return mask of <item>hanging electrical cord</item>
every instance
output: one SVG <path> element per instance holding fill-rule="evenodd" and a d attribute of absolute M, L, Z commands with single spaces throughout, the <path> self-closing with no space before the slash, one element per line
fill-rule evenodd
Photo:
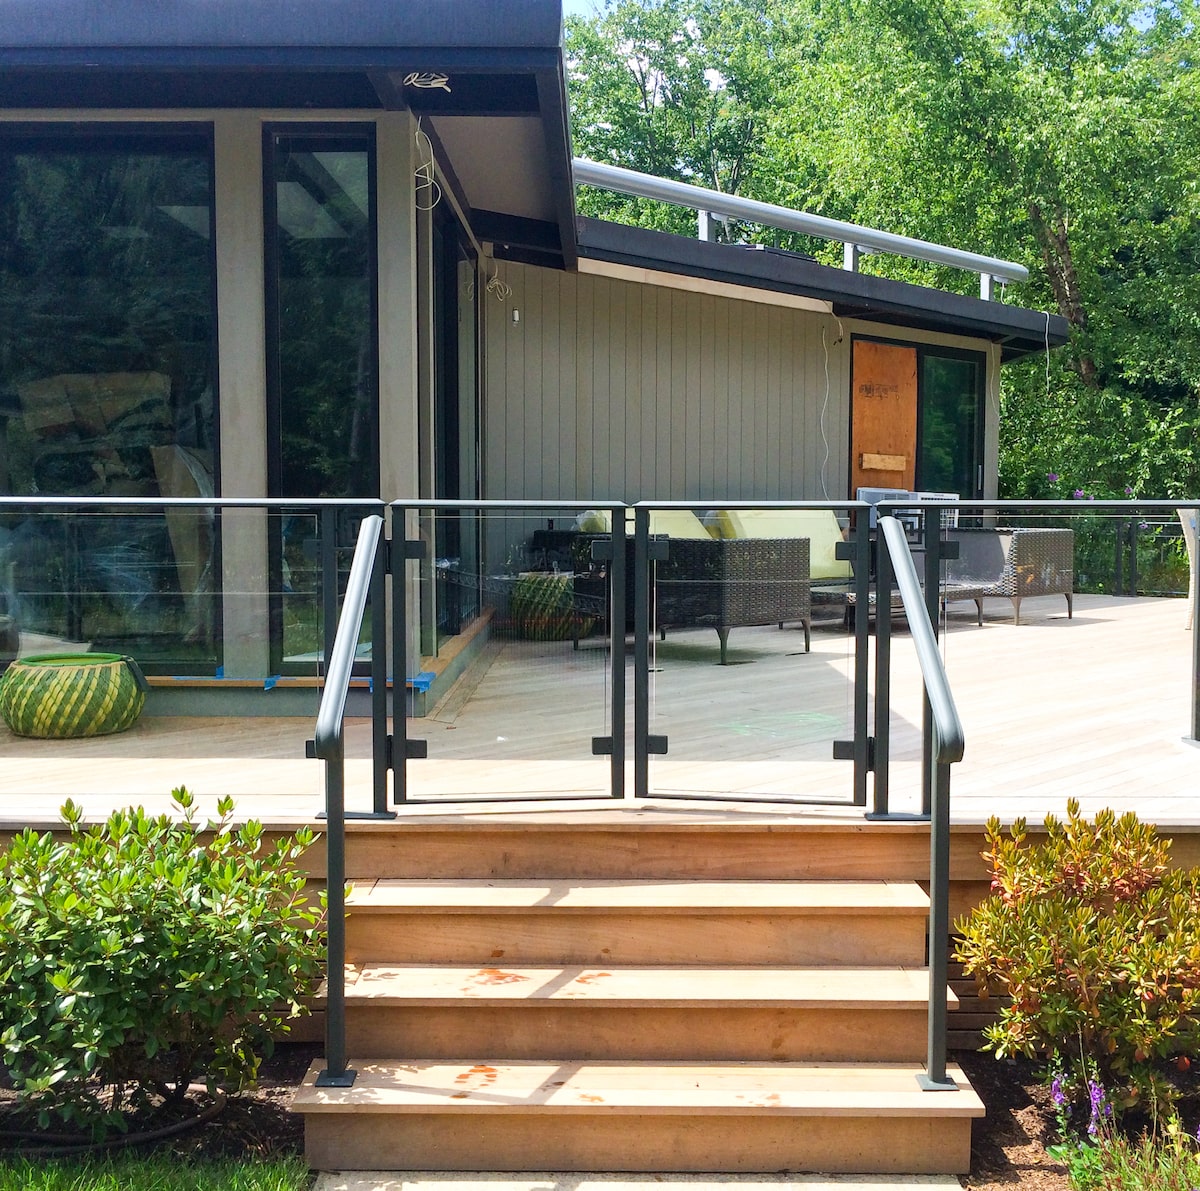
<path fill-rule="evenodd" d="M 829 348 L 826 336 L 826 326 L 822 324 L 822 341 L 824 360 L 825 391 L 819 417 L 819 427 L 824 449 L 824 455 L 820 470 L 820 479 L 823 498 L 829 500 L 827 481 L 827 467 L 831 452 L 825 424 L 826 415 L 831 395 L 831 383 L 829 367 Z M 835 316 L 838 326 L 838 337 L 834 344 L 841 343 L 844 337 L 844 329 L 840 319 Z"/>
<path fill-rule="evenodd" d="M 434 157 L 431 140 L 421 127 L 421 118 L 418 116 L 415 137 L 415 144 L 421 163 L 414 172 L 416 187 L 415 205 L 418 211 L 432 211 L 442 199 L 442 189 L 435 176 Z M 427 204 L 421 201 L 422 191 L 426 191 L 431 197 Z"/>
<path fill-rule="evenodd" d="M 503 281 L 499 275 L 498 266 L 486 284 L 485 288 L 485 292 L 494 296 L 500 301 L 504 303 L 512 294 L 512 288 Z"/>
<path fill-rule="evenodd" d="M 440 89 L 451 94 L 448 76 L 440 72 L 414 72 L 407 73 L 403 80 L 403 85 L 423 89 Z"/>

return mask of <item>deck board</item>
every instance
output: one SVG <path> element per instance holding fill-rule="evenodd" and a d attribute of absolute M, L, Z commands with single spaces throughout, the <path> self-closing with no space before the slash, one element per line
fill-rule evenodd
<path fill-rule="evenodd" d="M 1086 813 L 1107 806 L 1133 810 L 1162 824 L 1200 826 L 1200 747 L 1189 741 L 1192 641 L 1182 600 L 1078 596 L 1071 621 L 1060 596 L 1025 601 L 1022 625 L 1013 626 L 1005 602 L 989 602 L 983 628 L 953 609 L 943 651 L 967 740 L 965 758 L 953 771 L 953 818 L 961 823 L 1063 812 L 1069 796 L 1079 798 Z M 652 731 L 669 736 L 670 752 L 650 759 L 651 787 L 665 814 L 694 815 L 697 810 L 666 796 L 834 797 L 850 801 L 851 766 L 831 759 L 831 741 L 851 736 L 851 639 L 829 625 L 814 632 L 812 654 L 804 654 L 799 629 L 737 629 L 730 638 L 731 666 L 718 667 L 715 632 L 678 632 L 655 644 Z M 222 793 L 234 796 L 239 814 L 287 824 L 312 821 L 322 805 L 322 765 L 304 759 L 304 742 L 314 727 L 308 718 L 145 718 L 126 734 L 80 741 L 23 741 L 0 727 L 0 825 L 53 823 L 63 800 L 70 795 L 92 816 L 135 800 L 149 807 L 166 807 L 170 788 L 183 783 L 199 796 L 204 814 Z M 468 796 L 533 799 L 562 794 L 607 806 L 608 758 L 591 756 L 591 737 L 606 732 L 605 701 L 611 680 L 606 652 L 594 639 L 575 652 L 569 642 L 505 642 L 427 718 L 409 721 L 410 734 L 429 741 L 429 760 L 410 763 L 410 792 L 447 810 Z M 920 692 L 910 638 L 901 631 L 893 635 L 892 809 L 915 810 L 919 802 Z M 369 723 L 352 719 L 347 728 L 347 803 L 353 810 L 369 808 Z M 818 819 L 859 818 L 856 810 L 762 805 L 744 813 Z M 589 803 L 564 804 L 545 813 L 589 812 Z M 704 803 L 704 813 L 718 814 L 721 803 Z M 437 813 L 426 806 L 401 813 Z"/>

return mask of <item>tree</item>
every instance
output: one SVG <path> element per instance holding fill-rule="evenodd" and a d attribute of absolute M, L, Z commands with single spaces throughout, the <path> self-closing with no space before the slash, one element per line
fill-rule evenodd
<path fill-rule="evenodd" d="M 1071 324 L 1071 345 L 1052 359 L 1007 370 L 1002 410 L 1002 486 L 1007 495 L 1045 495 L 1046 472 L 1056 472 L 1104 494 L 1124 491 L 1177 496 L 1200 492 L 1200 468 L 1195 459 L 1200 416 L 1200 193 L 1196 0 L 832 0 L 779 0 L 765 9 L 737 0 L 727 6 L 671 0 L 622 0 L 594 22 L 572 24 L 568 47 L 587 47 L 575 62 L 611 64 L 572 71 L 572 105 L 586 117 L 576 136 L 582 146 L 600 145 L 606 160 L 713 186 L 688 153 L 698 113 L 716 111 L 740 166 L 724 180 L 742 194 L 1022 262 L 1032 276 L 1014 295 L 1023 305 L 1057 311 Z M 890 276 L 972 292 L 975 279 L 961 272 L 880 255 L 866 266 Z M 642 58 L 655 65 L 644 77 L 669 80 L 669 100 L 647 90 L 637 120 L 615 98 L 621 71 Z M 704 49 L 705 91 L 673 81 L 688 54 L 671 54 L 681 44 Z M 639 157 L 638 121 L 657 132 L 657 157 Z M 620 201 L 603 208 L 611 218 L 627 218 L 631 211 Z M 732 65 L 718 83 L 706 70 L 718 70 L 723 53 Z M 816 255 L 832 264 L 839 247 L 819 245 Z M 670 28 L 687 30 L 686 42 L 670 41 Z M 656 40 L 637 41 L 636 30 L 653 30 Z M 773 233 L 787 247 L 812 247 Z"/>

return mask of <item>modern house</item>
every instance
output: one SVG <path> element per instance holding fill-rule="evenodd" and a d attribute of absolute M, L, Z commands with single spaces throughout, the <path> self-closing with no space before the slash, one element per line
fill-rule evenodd
<path fill-rule="evenodd" d="M 663 722 L 647 725 L 647 659 L 634 658 L 633 792 L 652 787 L 693 803 L 582 802 L 622 790 L 625 623 L 606 607 L 584 616 L 568 563 L 607 562 L 615 604 L 621 502 L 676 501 L 719 515 L 742 503 L 813 502 L 833 527 L 826 565 L 850 566 L 834 507 L 866 488 L 996 496 L 1000 372 L 1006 361 L 1064 343 L 1063 319 L 996 300 L 992 279 L 1020 277 L 1019 265 L 573 161 L 558 0 L 168 0 L 0 0 L 0 665 L 18 650 L 110 647 L 137 657 L 158 687 L 215 716 L 182 729 L 203 772 L 294 793 L 292 758 L 235 717 L 279 709 L 277 692 L 323 667 L 357 527 L 393 502 L 448 502 L 391 515 L 388 604 L 406 648 L 392 682 L 470 676 L 450 699 L 487 705 L 481 720 L 398 717 L 374 754 L 398 778 L 425 746 L 441 767 L 443 807 L 349 825 L 344 869 L 357 885 L 347 933 L 347 1026 L 354 1087 L 321 1087 L 314 1071 L 302 1095 L 314 1165 L 466 1169 L 955 1171 L 969 1163 L 969 1119 L 983 1110 L 959 1071 L 924 1091 L 929 987 L 945 942 L 945 897 L 928 945 L 929 823 L 863 819 L 868 766 L 883 758 L 887 707 L 867 734 L 867 614 L 846 634 L 840 616 L 810 654 L 803 607 L 707 626 L 754 636 L 753 665 L 718 667 L 716 641 L 680 646 L 655 682 Z M 667 235 L 577 216 L 574 187 L 584 181 L 665 197 L 699 211 L 806 230 L 845 243 L 844 269 L 768 248 Z M 103 766 L 99 742 L 21 741 L 0 729 L 12 799 L 4 830 L 37 817 L 35 797 Z M 1078 599 L 1092 657 L 1125 658 L 1179 638 L 1166 600 L 1128 632 L 1115 611 Z M 979 273 L 978 299 L 859 271 L 862 248 L 906 253 Z M 1052 654 L 1022 627 L 998 643 L 972 621 L 960 653 L 978 678 Z M 763 791 L 848 787 L 852 751 L 856 802 L 818 812 L 736 805 Z M 953 839 L 954 909 L 982 893 L 978 828 L 967 824 Z M 555 793 L 581 802 L 470 813 L 443 811 L 467 783 L 473 795 Z M 776 551 L 805 601 L 818 583 L 815 534 Z M 1078 776 L 1058 723 L 1029 751 L 1064 784 Z M 531 631 L 487 638 L 522 582 Z M 128 755 L 89 810 L 140 789 Z M 1000 759 L 1018 751 L 998 697 L 986 704 Z M 1071 575 L 1035 633 L 1068 624 Z M 971 788 L 978 823 L 990 812 L 996 777 L 986 772 Z M 1194 771 L 1193 750 L 1159 766 L 1164 789 Z M 314 853 L 314 875 L 341 887 L 333 850 Z M 272 816 L 276 828 L 316 813 L 292 803 Z M 539 599 L 565 591 L 574 602 L 559 620 Z M 224 730 L 270 763 L 266 770 L 225 744 Z M 644 571 L 651 539 L 643 519 L 636 549 Z M 920 723 L 919 695 L 892 727 Z M 920 742 L 900 759 L 919 770 Z"/>
<path fill-rule="evenodd" d="M 846 227 L 848 269 L 828 268 L 796 254 L 673 236 L 577 217 L 559 4 L 538 2 L 181 3 L 164 9 L 63 1 L 1 0 L 0 18 L 0 496 L 589 500 L 847 500 L 860 486 L 995 495 L 999 373 L 1004 361 L 1062 343 L 1066 324 L 1054 315 L 869 276 L 854 268 L 862 243 L 914 250 L 902 237 Z M 317 535 L 310 517 L 238 521 L 183 509 L 125 522 L 30 521 L 10 511 L 0 529 L 0 591 L 24 608 L 24 628 L 54 641 L 104 642 L 139 657 L 151 673 L 263 680 L 313 653 L 305 615 L 281 611 Z M 497 568 L 458 524 L 431 529 L 433 552 L 477 573 Z M 983 275 L 982 292 L 1018 267 L 945 248 L 939 255 Z M 108 594 L 108 610 L 96 614 L 70 590 Z M 433 585 L 425 593 L 427 621 L 444 624 Z M 694 207 L 716 197 L 676 187 Z M 428 632 L 421 653 L 440 648 Z"/>

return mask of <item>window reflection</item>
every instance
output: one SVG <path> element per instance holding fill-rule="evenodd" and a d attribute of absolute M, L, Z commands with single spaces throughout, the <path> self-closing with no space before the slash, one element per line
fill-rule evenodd
<path fill-rule="evenodd" d="M 216 383 L 211 148 L 207 131 L 0 129 L 0 494 L 159 497 L 211 495 L 214 488 Z M 70 642 L 135 651 L 143 661 L 214 658 L 211 582 L 213 535 L 210 517 L 160 516 L 79 518 L 8 516 L 0 527 L 0 600 L 19 624 L 21 648 Z"/>

